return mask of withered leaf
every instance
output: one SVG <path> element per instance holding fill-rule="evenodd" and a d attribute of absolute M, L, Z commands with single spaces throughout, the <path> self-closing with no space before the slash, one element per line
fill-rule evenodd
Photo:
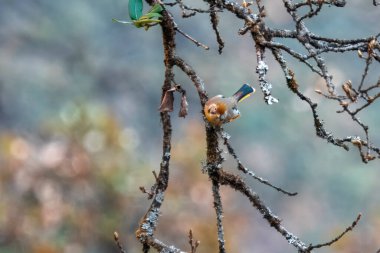
<path fill-rule="evenodd" d="M 187 116 L 188 112 L 188 104 L 187 99 L 185 94 L 182 94 L 181 101 L 180 109 L 179 113 L 179 117 L 181 117 L 185 118 Z"/>
<path fill-rule="evenodd" d="M 174 89 L 169 89 L 171 90 L 167 90 L 165 93 L 160 106 L 159 109 L 160 112 L 172 112 L 173 110 L 174 97 L 173 92 L 176 90 Z"/>

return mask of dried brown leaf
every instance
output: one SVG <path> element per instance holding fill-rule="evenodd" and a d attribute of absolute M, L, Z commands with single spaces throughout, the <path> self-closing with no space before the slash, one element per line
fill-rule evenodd
<path fill-rule="evenodd" d="M 171 112 L 173 111 L 174 97 L 173 93 L 175 90 L 173 89 L 171 89 L 166 91 L 161 103 L 160 108 L 159 106 L 159 111 L 162 112 Z"/>
<path fill-rule="evenodd" d="M 181 101 L 180 109 L 179 113 L 179 117 L 181 117 L 185 118 L 187 116 L 188 112 L 188 104 L 187 99 L 185 94 L 182 94 Z"/>

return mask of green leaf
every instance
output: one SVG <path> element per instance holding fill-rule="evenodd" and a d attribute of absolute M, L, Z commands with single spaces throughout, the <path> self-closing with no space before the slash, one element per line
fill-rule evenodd
<path fill-rule="evenodd" d="M 144 15 L 139 18 L 139 20 L 150 19 L 154 18 L 158 19 L 163 17 L 162 16 L 160 13 L 148 13 Z"/>
<path fill-rule="evenodd" d="M 146 25 L 149 25 L 161 22 L 161 20 L 157 19 L 144 19 L 140 20 L 140 19 L 138 20 L 133 22 L 134 25 L 139 28 Z"/>
<path fill-rule="evenodd" d="M 159 4 L 155 3 L 157 4 L 154 4 L 150 10 L 149 9 L 148 13 L 159 13 L 163 11 L 163 7 Z"/>
<path fill-rule="evenodd" d="M 129 0 L 129 6 L 128 4 L 129 10 L 129 15 L 132 20 L 137 20 L 142 16 L 143 4 L 142 0 Z"/>
<path fill-rule="evenodd" d="M 112 21 L 115 22 L 123 24 L 133 24 L 133 22 L 126 21 L 120 20 L 113 18 Z"/>

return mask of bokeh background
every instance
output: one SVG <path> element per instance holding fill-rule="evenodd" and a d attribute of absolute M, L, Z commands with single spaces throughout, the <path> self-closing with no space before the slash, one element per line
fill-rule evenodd
<path fill-rule="evenodd" d="M 128 0 L 108 1 L 95 0 L 77 1 L 30 0 L 26 1 L 1 0 L 0 9 L 0 253 L 28 252 L 51 253 L 117 252 L 112 233 L 117 230 L 128 252 L 141 252 L 141 246 L 135 238 L 134 231 L 150 203 L 137 188 L 144 186 L 149 189 L 154 182 L 152 171 L 158 171 L 161 152 L 161 132 L 158 110 L 164 69 L 160 28 L 156 26 L 148 31 L 111 22 L 112 18 L 127 19 Z M 380 248 L 380 166 L 377 160 L 365 166 L 355 148 L 348 152 L 329 144 L 315 136 L 312 117 L 307 106 L 301 102 L 286 88 L 281 71 L 268 54 L 269 79 L 273 84 L 273 94 L 281 102 L 272 106 L 264 104 L 260 91 L 241 104 L 242 118 L 224 127 L 231 135 L 231 141 L 242 161 L 259 175 L 288 190 L 299 192 L 296 197 L 285 196 L 248 178 L 249 183 L 271 209 L 282 218 L 284 226 L 306 242 L 325 242 L 343 231 L 361 211 L 363 217 L 358 226 L 332 247 L 319 250 L 319 252 L 374 252 Z M 176 97 L 176 107 L 173 113 L 173 146 L 170 183 L 156 235 L 165 242 L 189 250 L 187 234 L 190 228 L 201 242 L 198 252 L 217 252 L 215 217 L 209 181 L 201 171 L 201 162 L 205 160 L 205 135 L 200 105 L 191 82 L 179 71 L 175 78 L 187 91 L 190 111 L 188 118 L 180 119 L 176 116 L 180 99 Z M 177 34 L 177 53 L 188 61 L 204 80 L 209 94 L 232 94 L 243 82 L 257 83 L 254 48 L 250 36 L 239 36 L 236 31 L 244 24 L 229 13 L 221 14 L 221 31 L 226 43 L 223 55 L 218 55 L 216 42 L 207 15 L 198 15 L 191 19 L 180 19 L 177 8 L 174 13 L 180 28 L 211 47 L 209 52 L 197 47 Z M 223 187 L 227 249 L 233 252 L 296 252 L 285 239 L 272 229 L 241 195 Z M 380 9 L 373 6 L 371 1 L 354 0 L 343 9 L 325 7 L 320 15 L 307 25 L 317 34 L 345 38 L 365 37 L 379 32 Z M 328 129 L 339 137 L 362 134 L 347 116 L 335 114 L 338 106 L 315 95 L 314 89 L 324 89 L 322 81 L 296 62 L 288 59 L 294 66 L 302 90 L 321 104 L 320 111 Z M 360 79 L 365 64 L 353 53 L 327 56 L 334 80 L 338 85 L 350 78 L 355 85 Z M 282 1 L 263 1 L 268 13 L 268 25 L 280 28 L 292 28 L 292 22 L 283 9 Z M 380 144 L 378 102 L 361 114 L 361 119 L 369 124 L 374 143 Z M 370 68 L 370 82 L 378 81 L 379 65 Z M 226 155 L 228 168 L 234 171 L 235 163 Z M 190 4 L 197 7 L 199 1 Z"/>

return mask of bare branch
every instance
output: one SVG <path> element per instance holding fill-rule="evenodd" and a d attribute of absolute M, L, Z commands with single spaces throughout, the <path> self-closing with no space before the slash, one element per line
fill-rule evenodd
<path fill-rule="evenodd" d="M 119 236 L 118 232 L 114 231 L 116 232 L 113 233 L 115 242 L 117 245 L 119 249 L 120 253 L 127 253 L 124 249 L 119 240 Z"/>
<path fill-rule="evenodd" d="M 219 182 L 215 180 L 212 180 L 212 189 L 214 201 L 214 208 L 216 212 L 217 223 L 218 237 L 219 249 L 219 253 L 225 253 L 226 251 L 225 247 L 224 230 L 222 220 L 223 214 L 223 210 L 220 193 Z"/>
<path fill-rule="evenodd" d="M 181 58 L 177 56 L 173 58 L 173 64 L 180 68 L 191 80 L 193 83 L 198 93 L 202 107 L 203 107 L 206 102 L 208 99 L 203 80 L 195 73 L 194 69 Z"/>
<path fill-rule="evenodd" d="M 331 133 L 326 131 L 323 124 L 323 121 L 320 120 L 316 108 L 317 108 L 317 104 L 311 101 L 311 99 L 307 97 L 298 90 L 298 84 L 295 79 L 294 72 L 287 68 L 286 62 L 283 57 L 280 51 L 272 48 L 272 52 L 275 58 L 280 65 L 283 70 L 289 89 L 293 91 L 300 99 L 308 103 L 312 111 L 313 116 L 314 120 L 314 124 L 316 131 L 317 136 L 318 136 L 337 146 L 343 147 L 346 150 L 350 149 L 345 145 L 343 141 L 335 138 L 333 136 Z"/>
<path fill-rule="evenodd" d="M 199 247 L 200 241 L 194 239 L 192 230 L 190 228 L 189 235 L 189 243 L 191 247 L 191 253 L 196 253 L 196 252 L 198 245 Z"/>
<path fill-rule="evenodd" d="M 253 206 L 262 214 L 264 219 L 269 223 L 269 225 L 279 232 L 288 242 L 290 244 L 297 248 L 298 252 L 308 252 L 306 244 L 293 234 L 286 229 L 286 228 L 281 225 L 281 220 L 275 215 L 272 212 L 263 202 L 258 195 L 249 188 L 242 179 L 232 174 L 226 172 L 222 170 L 218 170 L 218 174 L 212 175 L 217 177 L 216 179 L 223 185 L 227 185 L 238 191 L 247 197 Z"/>
<path fill-rule="evenodd" d="M 290 30 L 269 28 L 265 22 L 266 12 L 263 4 L 258 0 L 252 3 L 223 0 L 204 0 L 210 8 L 205 10 L 188 6 L 183 0 L 176 0 L 170 3 L 164 3 L 167 7 L 178 6 L 184 19 L 200 13 L 208 13 L 216 38 L 221 53 L 225 43 L 220 35 L 218 13 L 225 10 L 232 13 L 244 22 L 238 32 L 241 36 L 250 33 L 254 44 L 257 64 L 255 69 L 266 104 L 272 104 L 279 101 L 271 95 L 272 85 L 268 80 L 269 67 L 266 61 L 266 54 L 272 54 L 282 70 L 285 77 L 287 87 L 301 100 L 309 105 L 313 119 L 316 135 L 339 147 L 349 150 L 349 144 L 357 148 L 364 163 L 380 157 L 380 149 L 371 143 L 368 126 L 359 119 L 358 114 L 380 97 L 380 82 L 368 84 L 368 77 L 372 64 L 380 61 L 380 33 L 374 36 L 356 39 L 341 39 L 325 37 L 313 34 L 303 22 L 307 19 L 311 19 L 320 13 L 325 5 L 332 5 L 336 7 L 345 7 L 346 0 L 307 0 L 301 1 L 283 0 L 286 11 L 291 16 L 295 27 Z M 151 247 L 160 252 L 184 252 L 174 246 L 168 246 L 154 235 L 169 180 L 169 164 L 171 152 L 171 134 L 172 130 L 170 112 L 173 111 L 174 91 L 182 93 L 179 116 L 185 117 L 187 113 L 186 91 L 174 81 L 174 66 L 187 75 L 198 94 L 202 108 L 208 100 L 204 82 L 191 66 L 182 58 L 176 54 L 175 37 L 176 31 L 195 44 L 207 50 L 209 47 L 199 42 L 180 29 L 169 12 L 164 9 L 161 22 L 164 51 L 165 77 L 162 87 L 160 114 L 163 132 L 162 155 L 159 174 L 155 176 L 156 182 L 149 192 L 143 187 L 139 188 L 153 201 L 140 222 L 136 235 L 143 246 L 143 252 L 148 252 Z M 221 127 L 214 127 L 204 117 L 207 149 L 204 170 L 210 179 L 218 233 L 219 253 L 226 253 L 224 234 L 222 197 L 220 193 L 220 186 L 225 185 L 243 194 L 262 215 L 266 221 L 300 252 L 311 252 L 311 250 L 331 245 L 340 239 L 357 225 L 361 215 L 341 234 L 326 243 L 306 246 L 306 244 L 282 225 L 280 220 L 251 188 L 237 175 L 222 170 L 224 161 L 220 147 L 220 136 L 229 153 L 237 163 L 237 169 L 270 187 L 290 196 L 296 195 L 272 184 L 267 180 L 260 177 L 243 165 L 228 139 L 227 135 Z M 323 78 L 327 92 L 317 91 L 321 98 L 336 101 L 341 108 L 337 113 L 346 113 L 362 130 L 365 137 L 353 136 L 338 138 L 325 129 L 324 123 L 319 116 L 317 103 L 303 93 L 292 67 L 285 60 L 283 52 L 308 67 L 310 71 Z M 359 58 L 365 59 L 365 67 L 359 83 L 355 85 L 348 80 L 340 86 L 333 83 L 333 79 L 324 56 L 329 53 L 343 53 L 357 50 Z M 196 252 L 200 241 L 194 241 L 192 231 L 189 231 L 189 242 L 192 253 Z M 303 51 L 284 44 L 278 39 L 288 39 L 297 42 Z M 157 3 L 164 4 L 160 1 L 146 0 L 151 5 Z M 117 241 L 115 236 L 119 249 L 123 252 Z"/>
<path fill-rule="evenodd" d="M 216 6 L 216 3 L 212 4 L 210 4 L 210 10 L 211 10 L 210 14 L 210 18 L 212 25 L 212 27 L 216 35 L 216 39 L 218 43 L 219 47 L 218 51 L 220 55 L 221 54 L 224 47 L 224 42 L 220 34 L 218 26 L 219 20 L 217 13 L 215 10 Z"/>
<path fill-rule="evenodd" d="M 203 44 L 199 42 L 195 39 L 180 29 L 174 21 L 173 20 L 174 28 L 177 31 L 186 38 L 195 44 L 196 46 L 201 47 L 206 50 L 209 50 L 209 47 L 208 46 Z"/>
<path fill-rule="evenodd" d="M 187 10 L 192 11 L 190 12 L 195 14 L 190 15 L 192 16 L 196 15 L 198 13 L 207 13 L 216 12 L 220 12 L 220 10 L 210 10 L 212 9 L 206 10 L 198 8 L 191 7 L 188 5 L 184 4 L 182 0 L 175 0 L 175 2 L 168 3 L 164 3 L 164 5 L 171 6 L 173 6 L 178 5 L 181 10 L 182 14 L 182 18 L 183 16 L 184 18 L 191 16 L 185 12 L 185 10 Z"/>
<path fill-rule="evenodd" d="M 299 193 L 292 193 L 284 190 L 279 187 L 275 186 L 269 182 L 269 181 L 258 176 L 252 171 L 245 167 L 241 162 L 233 148 L 229 142 L 229 136 L 226 132 L 222 132 L 221 136 L 224 141 L 224 145 L 226 146 L 228 151 L 230 155 L 234 158 L 238 165 L 237 168 L 244 173 L 251 176 L 251 177 L 268 186 L 278 191 L 290 196 L 294 196 L 298 194 Z"/>
<path fill-rule="evenodd" d="M 361 218 L 362 215 L 360 214 L 359 213 L 357 217 L 355 220 L 350 226 L 346 228 L 344 232 L 343 232 L 339 235 L 330 241 L 325 243 L 320 244 L 312 245 L 309 246 L 308 249 L 310 251 L 314 249 L 323 247 L 327 246 L 331 246 L 331 245 L 339 240 L 346 234 L 350 231 L 354 230 L 353 229 L 358 223 Z"/>
<path fill-rule="evenodd" d="M 183 252 L 173 246 L 168 246 L 154 237 L 154 232 L 157 224 L 161 206 L 164 200 L 165 192 L 167 188 L 169 180 L 169 164 L 171 153 L 171 139 L 172 131 L 170 113 L 166 111 L 160 113 L 163 133 L 162 152 L 163 152 L 160 167 L 160 171 L 158 175 L 153 199 L 151 204 L 148 210 L 140 222 L 138 230 L 136 232 L 136 237 L 143 245 L 146 252 L 152 247 L 159 251 L 166 250 L 166 252 Z M 162 88 L 162 99 L 163 99 L 167 91 L 171 89 L 172 81 L 174 77 L 173 68 L 173 60 L 175 52 L 175 31 L 174 27 L 175 27 L 170 14 L 164 10 L 162 13 L 163 17 L 163 22 L 160 23 L 163 31 L 163 36 L 165 72 L 165 79 Z"/>

